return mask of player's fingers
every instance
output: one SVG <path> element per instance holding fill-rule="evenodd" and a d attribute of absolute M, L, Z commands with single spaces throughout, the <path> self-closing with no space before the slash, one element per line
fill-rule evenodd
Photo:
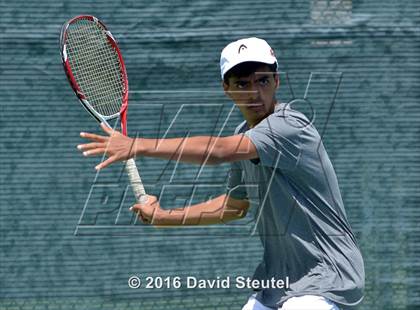
<path fill-rule="evenodd" d="M 117 160 L 116 159 L 116 158 L 112 156 L 110 157 L 106 160 L 99 164 L 95 167 L 96 170 L 100 170 L 108 166 Z"/>
<path fill-rule="evenodd" d="M 91 133 L 81 132 L 80 135 L 83 139 L 84 138 L 94 141 L 99 142 L 103 142 L 107 141 L 108 137 L 94 134 Z"/>
<path fill-rule="evenodd" d="M 141 221 L 145 223 L 148 223 L 149 221 L 146 215 L 142 211 L 142 207 L 144 207 L 144 205 L 136 204 L 129 208 L 129 210 L 136 214 L 137 217 L 140 218 Z"/>
<path fill-rule="evenodd" d="M 158 201 L 157 197 L 152 195 L 147 195 L 146 193 L 145 198 L 133 205 L 130 209 L 132 211 L 149 208 L 151 206 L 155 207 L 156 206 L 152 206 L 158 202 Z"/>
<path fill-rule="evenodd" d="M 105 147 L 104 143 L 94 142 L 93 143 L 81 144 L 77 146 L 78 150 L 85 151 L 97 148 L 103 148 Z"/>
<path fill-rule="evenodd" d="M 133 206 L 129 208 L 129 210 L 136 213 L 140 212 L 141 209 L 143 205 L 139 204 L 137 204 L 133 205 Z"/>
<path fill-rule="evenodd" d="M 91 156 L 104 154 L 106 149 L 104 148 L 99 147 L 97 148 L 85 151 L 83 153 L 84 156 Z"/>
<path fill-rule="evenodd" d="M 130 206 L 129 210 L 137 214 L 141 214 L 142 216 L 142 218 L 148 218 L 153 212 L 153 208 L 151 208 L 151 206 L 147 204 L 142 204 L 136 203 L 138 204 L 134 204 L 131 208 Z"/>
<path fill-rule="evenodd" d="M 137 213 L 137 216 L 141 219 L 143 223 L 148 224 L 150 223 L 150 221 L 148 217 L 139 210 Z"/>

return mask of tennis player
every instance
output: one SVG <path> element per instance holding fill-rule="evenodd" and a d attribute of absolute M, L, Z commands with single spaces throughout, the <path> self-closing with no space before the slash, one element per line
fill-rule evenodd
<path fill-rule="evenodd" d="M 334 169 L 316 128 L 303 114 L 276 100 L 276 91 L 280 84 L 277 69 L 278 63 L 273 51 L 266 41 L 256 38 L 246 38 L 231 43 L 222 50 L 220 62 L 221 75 L 225 93 L 239 108 L 245 120 L 237 128 L 233 135 L 225 137 L 200 136 L 185 138 L 160 139 L 130 138 L 103 126 L 106 136 L 84 133 L 80 135 L 92 141 L 78 147 L 87 156 L 105 154 L 109 157 L 95 168 L 101 169 L 114 162 L 138 156 L 149 156 L 197 164 L 217 164 L 227 162 L 232 164 L 226 193 L 208 201 L 177 210 L 165 210 L 160 207 L 157 197 L 150 196 L 146 204 L 136 204 L 131 209 L 146 223 L 157 225 L 196 225 L 219 224 L 245 217 L 248 208 L 257 208 L 259 216 L 256 223 L 264 249 L 263 258 L 254 275 L 255 280 L 287 280 L 289 285 L 282 287 L 265 287 L 255 292 L 244 306 L 243 310 L 271 309 L 328 310 L 346 309 L 359 303 L 363 299 L 364 279 L 364 267 L 363 260 L 347 218 Z"/>

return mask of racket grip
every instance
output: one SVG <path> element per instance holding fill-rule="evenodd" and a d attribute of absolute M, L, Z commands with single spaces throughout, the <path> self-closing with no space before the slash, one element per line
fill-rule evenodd
<path fill-rule="evenodd" d="M 148 198 L 147 196 L 141 179 L 135 162 L 134 159 L 129 159 L 126 163 L 125 168 L 127 173 L 135 196 L 138 203 L 144 203 L 146 202 Z"/>

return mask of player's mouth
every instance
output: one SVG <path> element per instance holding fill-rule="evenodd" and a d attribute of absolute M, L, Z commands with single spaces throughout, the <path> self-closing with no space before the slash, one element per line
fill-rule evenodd
<path fill-rule="evenodd" d="M 247 105 L 247 109 L 254 112 L 259 112 L 264 111 L 264 104 L 260 102 L 251 102 L 253 103 L 248 103 Z"/>

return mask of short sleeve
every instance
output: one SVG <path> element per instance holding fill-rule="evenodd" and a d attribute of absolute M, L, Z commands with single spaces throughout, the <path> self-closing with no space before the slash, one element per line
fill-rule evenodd
<path fill-rule="evenodd" d="M 243 178 L 243 172 L 241 166 L 239 162 L 233 162 L 232 164 L 231 162 L 231 167 L 229 172 L 227 188 L 227 195 L 235 199 L 239 199 L 240 200 L 245 199 L 247 198 L 247 194 L 245 184 Z"/>
<path fill-rule="evenodd" d="M 256 147 L 260 162 L 262 165 L 274 168 L 279 168 L 287 170 L 293 170 L 297 165 L 301 156 L 300 141 L 300 134 L 302 131 L 302 127 L 291 118 L 286 118 L 278 114 L 272 114 L 255 127 L 245 132 L 245 134 L 253 143 Z"/>

